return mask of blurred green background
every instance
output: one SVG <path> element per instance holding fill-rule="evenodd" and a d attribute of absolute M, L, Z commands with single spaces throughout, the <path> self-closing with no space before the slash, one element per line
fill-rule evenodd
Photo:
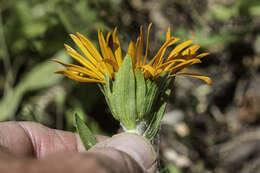
<path fill-rule="evenodd" d="M 49 60 L 55 58 L 68 62 L 73 61 L 65 53 L 63 46 L 64 42 L 75 47 L 68 34 L 79 32 L 87 36 L 91 41 L 97 45 L 97 29 L 101 28 L 105 33 L 112 30 L 117 25 L 119 29 L 119 36 L 124 52 L 130 40 L 135 41 L 142 24 L 146 29 L 149 23 L 153 23 L 150 39 L 151 41 L 149 55 L 154 55 L 163 43 L 166 29 L 170 25 L 174 35 L 186 40 L 193 39 L 202 46 L 201 50 L 210 52 L 210 56 L 206 57 L 203 63 L 192 67 L 192 71 L 210 76 L 214 82 L 210 87 L 199 80 L 187 78 L 178 78 L 162 125 L 161 148 L 162 172 L 178 173 L 183 172 L 212 172 L 223 173 L 232 171 L 237 172 L 260 172 L 260 153 L 259 149 L 260 141 L 259 133 L 260 107 L 260 79 L 259 75 L 260 59 L 260 0 L 255 0 L 120 0 L 0 0 L 0 121 L 15 120 L 36 121 L 53 128 L 75 131 L 73 114 L 77 112 L 95 133 L 111 135 L 118 131 L 119 125 L 110 115 L 102 95 L 95 84 L 79 83 L 52 73 L 62 67 Z"/>

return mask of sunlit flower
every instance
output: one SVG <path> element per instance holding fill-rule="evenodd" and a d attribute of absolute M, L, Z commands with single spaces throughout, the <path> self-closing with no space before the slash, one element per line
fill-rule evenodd
<path fill-rule="evenodd" d="M 187 69 L 188 66 L 198 63 L 201 63 L 201 58 L 205 57 L 208 53 L 197 54 L 197 50 L 201 47 L 199 44 L 192 44 L 193 40 L 185 41 L 177 45 L 166 55 L 166 50 L 181 39 L 171 36 L 170 26 L 166 33 L 166 40 L 154 57 L 148 59 L 149 39 L 149 35 L 151 27 L 150 23 L 147 31 L 146 42 L 144 40 L 144 35 L 142 25 L 140 28 L 140 34 L 135 43 L 131 41 L 129 44 L 127 53 L 131 55 L 134 74 L 140 68 L 145 78 L 155 79 L 159 77 L 163 72 L 168 71 L 169 73 L 169 78 L 177 76 L 188 76 L 198 78 L 203 80 L 209 84 L 211 83 L 211 79 L 203 75 L 191 73 L 184 73 Z M 81 82 L 93 82 L 104 83 L 106 72 L 113 81 L 116 73 L 119 69 L 122 62 L 122 52 L 118 36 L 118 31 L 115 27 L 112 36 L 110 31 L 105 38 L 100 29 L 98 32 L 98 37 L 101 54 L 99 52 L 95 47 L 86 37 L 77 32 L 77 36 L 71 34 L 70 36 L 81 51 L 84 56 L 79 53 L 68 45 L 65 44 L 66 52 L 73 58 L 81 65 L 68 64 L 57 60 L 53 60 L 65 66 L 67 70 L 59 70 L 54 73 L 62 74 L 74 80 Z M 112 37 L 113 50 L 110 46 L 110 39 Z M 143 49 L 144 43 L 145 42 L 145 49 Z"/>

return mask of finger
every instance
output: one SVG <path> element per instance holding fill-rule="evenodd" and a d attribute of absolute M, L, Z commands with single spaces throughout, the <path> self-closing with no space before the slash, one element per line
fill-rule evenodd
<path fill-rule="evenodd" d="M 102 135 L 94 135 L 99 143 L 100 142 L 107 140 L 109 137 L 110 139 L 110 137 Z M 79 137 L 79 136 L 77 133 L 76 135 Z"/>
<path fill-rule="evenodd" d="M 10 152 L 15 154 L 19 156 L 33 156 L 32 144 L 30 139 L 25 132 L 18 123 L 14 122 L 1 122 L 0 125 L 0 146 L 3 147 Z"/>
<path fill-rule="evenodd" d="M 97 154 L 79 153 L 59 153 L 57 154 L 48 156 L 38 160 L 37 161 L 33 160 L 29 163 L 22 169 L 26 171 L 23 173 L 36 173 L 34 172 L 41 173 L 87 173 L 85 172 L 94 173 L 110 173 L 103 167 L 103 163 L 100 161 L 104 159 L 104 155 L 103 157 L 98 156 Z M 123 171 L 119 172 L 115 172 L 115 171 L 112 173 L 127 173 Z"/>
<path fill-rule="evenodd" d="M 20 122 L 18 123 L 22 126 L 29 137 L 32 143 L 34 151 L 36 158 L 41 158 L 47 156 L 47 155 L 56 153 L 61 152 L 81 152 L 85 151 L 85 149 L 78 134 L 60 130 L 51 129 L 38 123 L 30 122 Z M 106 139 L 107 137 L 99 135 L 97 135 L 97 139 L 102 141 Z"/>
<path fill-rule="evenodd" d="M 109 139 L 105 141 L 99 143 L 89 150 L 89 153 L 93 153 L 97 154 L 97 153 L 107 157 L 108 159 L 103 158 L 103 165 L 111 165 L 107 167 L 109 168 L 118 169 L 122 169 L 123 172 L 133 173 L 142 171 L 142 172 L 149 173 L 155 172 L 156 164 L 156 155 L 151 144 L 147 140 L 141 136 L 135 134 L 125 133 L 121 133 L 123 134 L 116 135 Z M 116 162 L 116 165 L 112 163 L 110 162 Z"/>
<path fill-rule="evenodd" d="M 24 156 L 30 156 L 34 157 L 39 158 L 45 157 L 47 155 L 60 152 L 81 152 L 85 150 L 81 141 L 79 137 L 76 133 L 66 132 L 67 131 L 57 130 L 51 129 L 38 123 L 30 122 L 2 122 L 0 125 L 0 145 L 6 147 L 11 152 L 17 155 Z M 97 139 L 102 141 L 108 137 L 100 136 L 102 135 L 97 135 Z"/>

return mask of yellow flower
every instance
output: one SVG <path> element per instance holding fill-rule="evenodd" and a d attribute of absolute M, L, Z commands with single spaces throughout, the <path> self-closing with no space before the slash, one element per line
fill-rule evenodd
<path fill-rule="evenodd" d="M 155 79 L 160 76 L 163 72 L 168 71 L 170 72 L 169 78 L 177 76 L 188 76 L 198 78 L 203 80 L 209 84 L 211 83 L 211 79 L 203 75 L 190 73 L 183 73 L 187 68 L 189 66 L 197 63 L 201 63 L 201 58 L 209 54 L 207 53 L 202 53 L 197 55 L 196 53 L 200 46 L 199 44 L 191 45 L 193 40 L 184 41 L 173 48 L 166 57 L 165 53 L 168 48 L 181 39 L 171 36 L 170 26 L 166 33 L 166 40 L 154 57 L 148 62 L 149 35 L 152 24 L 149 24 L 148 28 L 145 48 L 145 52 L 143 52 L 144 37 L 142 25 L 140 28 L 140 34 L 135 44 L 131 41 L 128 47 L 128 54 L 130 54 L 132 58 L 133 70 L 135 74 L 136 69 L 141 69 L 145 79 L 152 78 L 150 79 Z M 111 79 L 114 79 L 115 74 L 119 69 L 122 62 L 122 52 L 118 36 L 118 30 L 115 28 L 112 35 L 113 51 L 109 45 L 109 41 L 111 36 L 111 32 L 108 33 L 105 38 L 101 30 L 98 30 L 98 37 L 101 54 L 99 52 L 95 47 L 86 37 L 77 32 L 77 36 L 70 34 L 71 37 L 75 43 L 80 49 L 84 55 L 83 56 L 69 46 L 65 44 L 66 52 L 73 58 L 81 64 L 81 66 L 62 62 L 58 60 L 53 60 L 63 65 L 68 70 L 59 70 L 54 73 L 62 74 L 74 80 L 81 82 L 93 82 L 104 83 L 105 74 L 107 73 Z"/>

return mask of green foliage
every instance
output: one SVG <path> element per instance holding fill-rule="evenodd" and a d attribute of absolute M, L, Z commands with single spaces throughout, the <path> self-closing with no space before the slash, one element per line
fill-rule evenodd
<path fill-rule="evenodd" d="M 88 127 L 80 117 L 76 114 L 75 115 L 76 127 L 79 135 L 84 146 L 86 150 L 90 149 L 93 146 L 98 142 L 96 138 L 92 133 Z"/>
<path fill-rule="evenodd" d="M 197 20 L 200 21 L 195 25 L 193 25 L 193 32 L 190 34 L 188 29 L 184 27 L 178 27 L 175 34 L 183 39 L 187 39 L 194 38 L 196 42 L 200 44 L 202 47 L 209 48 L 221 47 L 221 46 L 229 44 L 243 38 L 245 34 L 252 30 L 254 26 L 252 22 L 249 22 L 255 17 L 260 16 L 260 1 L 256 0 L 245 1 L 243 0 L 238 0 L 231 3 L 223 4 L 225 3 L 218 3 L 213 5 L 209 7 L 205 13 L 201 17 L 197 16 Z M 214 24 L 214 28 L 212 28 L 206 23 Z M 243 18 L 246 19 L 246 23 L 242 20 Z M 234 22 L 234 27 L 231 26 Z M 235 26 L 239 24 L 239 27 Z"/>
<path fill-rule="evenodd" d="M 150 119 L 149 124 L 145 132 L 144 131 L 144 135 L 148 140 L 152 141 L 156 135 L 160 127 L 161 121 L 163 117 L 166 107 L 167 104 L 169 100 L 168 99 L 173 89 L 173 87 L 174 79 L 167 80 L 167 76 L 168 72 L 165 72 L 155 81 L 151 83 L 151 86 L 156 86 L 150 88 L 156 88 L 156 90 L 151 90 L 152 92 L 147 94 L 146 97 L 149 100 L 146 100 L 146 104 L 154 100 L 153 102 L 148 105 L 150 105 L 150 112 L 147 117 L 147 119 L 149 115 Z M 151 107 L 152 105 L 154 108 Z"/>
<path fill-rule="evenodd" d="M 165 167 L 167 168 L 160 170 L 160 173 L 182 173 L 182 172 L 178 167 L 177 168 L 174 164 L 170 163 Z"/>
<path fill-rule="evenodd" d="M 53 62 L 49 60 L 36 66 L 31 70 L 21 83 L 20 86 L 23 90 L 35 90 L 46 87 L 51 86 L 58 82 L 60 79 L 61 81 L 62 76 L 58 75 L 47 75 L 59 68 L 59 65 L 54 63 Z M 53 57 L 64 57 L 65 62 L 66 61 L 69 61 L 68 56 L 64 53 L 66 52 L 62 51 L 58 53 Z"/>
<path fill-rule="evenodd" d="M 115 76 L 115 80 L 113 83 L 112 87 L 112 91 L 111 92 L 110 85 L 110 81 L 106 80 L 107 82 L 106 86 L 104 86 L 105 89 L 103 90 L 106 97 L 108 101 L 108 103 L 111 107 L 111 111 L 115 113 L 113 114 L 127 129 L 132 130 L 130 129 L 135 129 L 136 125 L 137 113 L 136 114 L 135 85 L 135 79 L 134 74 L 132 68 L 132 64 L 131 55 L 127 54 L 122 63 L 119 70 L 116 74 Z"/>
<path fill-rule="evenodd" d="M 147 79 L 145 80 L 141 70 L 137 70 L 135 77 L 133 72 L 131 56 L 127 54 L 124 59 L 122 64 L 113 81 L 109 79 L 109 75 L 106 75 L 105 84 L 100 86 L 101 89 L 105 97 L 112 114 L 128 131 L 134 131 L 139 134 L 145 136 L 148 140 L 152 141 L 157 133 L 167 104 L 168 98 L 171 92 L 173 80 L 167 80 L 168 72 L 162 73 L 160 77 L 155 80 Z"/>
<path fill-rule="evenodd" d="M 55 11 L 55 1 L 20 1 L 10 0 L 6 5 L 4 10 L 9 12 L 10 16 L 8 18 L 8 22 L 4 25 L 5 35 L 9 45 L 13 53 L 19 53 L 24 50 L 29 48 L 29 44 L 34 45 L 40 51 L 44 51 L 43 43 L 39 42 L 43 34 L 50 28 L 57 24 L 57 19 L 55 16 L 51 16 Z M 47 15 L 51 15 L 48 18 Z"/>
<path fill-rule="evenodd" d="M 211 17 L 211 19 L 216 19 L 222 21 L 230 19 L 231 17 L 248 16 L 249 16 L 255 13 L 251 11 L 255 11 L 255 9 L 259 8 L 260 4 L 260 2 L 257 0 L 243 1 L 245 0 L 236 0 L 238 1 L 234 1 L 234 3 L 230 4 L 217 4 L 205 15 L 210 15 Z"/>
<path fill-rule="evenodd" d="M 54 75 L 51 74 L 58 68 L 58 65 L 51 62 L 52 61 L 47 61 L 45 62 L 40 64 L 36 66 L 24 76 L 22 81 L 14 88 L 12 92 L 8 93 L 0 102 L 0 111 L 1 109 L 0 121 L 13 118 L 15 113 L 24 94 L 29 91 L 43 89 L 41 88 L 46 88 L 52 86 L 57 83 L 62 79 L 62 76 Z M 54 56 L 61 56 L 69 58 L 64 54 L 64 52 L 63 51 L 58 53 Z"/>
<path fill-rule="evenodd" d="M 75 108 L 68 107 L 68 100 L 74 100 L 86 103 L 88 107 L 87 111 L 92 111 L 94 102 L 98 99 L 96 89 L 90 85 L 87 86 L 89 92 L 83 93 L 89 97 L 76 98 L 68 93 L 56 92 L 54 98 L 48 101 L 40 101 L 47 96 L 36 96 L 47 94 L 43 92 L 43 89 L 47 90 L 59 85 L 64 77 L 60 75 L 55 75 L 52 73 L 62 67 L 50 61 L 50 57 L 57 58 L 62 58 L 63 61 L 70 62 L 70 58 L 64 52 L 63 44 L 70 42 L 68 34 L 78 32 L 85 34 L 95 42 L 97 39 L 97 28 L 107 28 L 106 18 L 115 14 L 119 1 L 106 1 L 100 0 L 96 1 L 88 0 L 79 0 L 73 1 L 65 0 L 10 0 L 10 1 L 0 1 L 0 62 L 4 64 L 4 68 L 1 67 L 0 84 L 0 90 L 3 94 L 0 103 L 0 108 L 1 112 L 0 119 L 1 121 L 13 119 L 32 120 L 41 122 L 45 124 L 50 124 L 58 128 L 63 127 L 62 122 L 52 122 L 62 120 L 62 116 L 68 111 L 75 110 Z M 103 132 L 93 119 L 90 128 L 99 133 Z M 70 121 L 70 116 L 66 116 L 67 128 L 72 131 L 74 121 Z M 49 105 L 55 106 L 57 115 L 52 116 L 48 109 Z M 44 106 L 46 110 L 38 111 L 38 103 L 47 102 Z M 71 82 L 66 84 L 67 89 L 71 90 L 75 86 L 75 82 Z M 87 117 L 86 110 L 82 108 L 85 116 Z M 35 96 L 36 102 L 30 99 Z M 103 14 L 98 10 L 102 8 Z M 69 106 L 75 106 L 74 104 Z"/>
<path fill-rule="evenodd" d="M 144 111 L 145 100 L 146 92 L 146 85 L 144 77 L 141 70 L 139 68 L 136 72 L 136 108 L 139 120 L 140 119 L 144 117 L 142 116 L 145 116 Z"/>
<path fill-rule="evenodd" d="M 63 30 L 62 26 L 70 33 L 80 32 L 84 34 L 88 34 L 91 38 L 95 39 L 97 28 L 107 28 L 102 19 L 99 12 L 94 8 L 89 7 L 93 4 L 98 7 L 103 6 L 112 7 L 107 10 L 106 14 L 109 15 L 116 10 L 114 2 L 94 1 L 96 2 L 79 0 L 74 1 L 52 0 L 43 0 L 45 1 L 37 0 L 34 1 L 30 0 L 26 1 L 26 0 L 11 0 L 4 3 L 2 8 L 3 14 L 8 13 L 8 20 L 3 27 L 4 27 L 5 35 L 10 50 L 14 53 L 19 53 L 27 49 L 35 49 L 40 52 L 46 54 L 46 47 L 48 42 L 42 39 L 45 34 L 52 34 L 56 38 L 61 41 L 58 45 L 57 40 L 51 44 L 56 47 L 48 48 L 53 51 L 61 48 L 62 44 L 66 37 Z"/>

